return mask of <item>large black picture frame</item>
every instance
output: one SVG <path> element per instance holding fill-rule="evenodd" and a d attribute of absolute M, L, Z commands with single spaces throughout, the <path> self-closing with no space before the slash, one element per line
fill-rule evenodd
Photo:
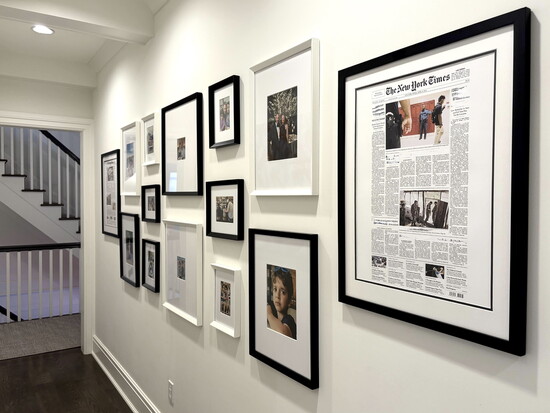
<path fill-rule="evenodd" d="M 318 235 L 257 229 L 249 229 L 249 318 L 250 326 L 249 351 L 250 355 L 307 387 L 316 390 L 319 386 L 319 318 L 318 277 Z M 277 311 L 283 311 L 281 301 L 275 298 L 272 287 L 278 277 L 281 280 L 279 286 L 293 285 L 293 293 L 287 292 L 289 303 L 284 310 L 286 314 L 281 321 L 287 333 L 280 332 L 268 322 L 270 313 L 277 318 Z M 301 303 L 298 308 L 297 302 Z M 281 279 L 286 278 L 286 282 Z"/>
<path fill-rule="evenodd" d="M 162 129 L 161 133 L 162 151 L 162 195 L 203 196 L 203 94 L 198 92 L 162 108 L 161 115 Z"/>
<path fill-rule="evenodd" d="M 527 211 L 529 157 L 530 9 L 523 8 L 404 48 L 339 71 L 338 112 L 339 301 L 348 304 L 520 356 L 526 353 L 527 252 L 527 217 L 512 219 L 511 211 Z M 398 188 L 389 195 L 385 193 L 376 200 L 375 182 L 379 188 L 387 188 L 386 171 L 405 154 L 411 159 L 422 154 L 429 157 L 414 165 L 425 165 L 428 158 L 433 162 L 435 153 L 445 153 L 441 136 L 449 140 L 449 179 L 458 179 L 453 159 L 466 159 L 466 184 L 442 186 L 439 195 L 421 189 L 419 185 L 403 189 L 401 169 L 396 169 Z M 423 80 L 444 108 L 448 99 L 452 101 L 447 110 L 448 127 L 444 125 L 443 116 L 436 120 L 444 131 L 432 144 L 417 135 L 412 140 L 407 134 L 418 118 L 412 116 L 414 99 L 422 100 Z M 408 236 L 414 246 L 421 234 L 440 234 L 450 251 L 447 259 L 439 262 L 433 259 L 433 250 L 428 247 L 427 259 L 416 258 L 416 251 L 407 259 L 399 237 L 391 246 L 386 236 Z M 466 236 L 458 235 L 458 197 L 464 186 L 472 201 L 461 210 L 467 213 Z M 434 217 L 428 213 L 427 199 L 437 196 L 449 215 L 437 225 Z M 463 150 L 459 146 L 481 132 L 473 126 L 481 124 L 493 131 Z M 482 109 L 492 109 L 492 116 L 481 122 L 474 118 Z M 485 90 L 477 85 L 486 85 L 494 99 L 476 100 Z M 381 173 L 376 178 L 369 168 L 378 161 Z M 491 62 L 490 71 L 481 76 L 484 61 Z M 458 252 L 464 256 L 464 266 L 450 254 Z M 458 140 L 460 125 L 470 127 L 461 137 L 467 139 Z M 399 284 L 403 273 L 403 283 L 415 277 L 418 284 Z M 422 207 L 412 206 L 417 197 L 427 204 Z M 454 248 L 464 238 L 467 251 Z M 488 240 L 486 248 L 474 248 L 481 240 Z M 487 157 L 487 164 L 474 165 L 473 161 Z M 478 276 L 488 282 L 476 289 Z M 423 239 L 432 247 L 437 240 L 428 237 Z M 488 214 L 475 225 L 476 214 Z M 391 128 L 397 128 L 399 140 L 395 140 Z M 449 78 L 436 74 L 449 69 Z M 482 194 L 488 202 L 480 201 L 474 194 Z M 440 92 L 449 81 L 447 96 Z M 486 181 L 491 191 L 480 191 Z M 400 113 L 388 111 L 392 104 Z M 472 266 L 477 261 L 488 265 Z M 442 83 L 432 88 L 434 80 Z M 477 145 L 487 145 L 488 152 Z M 479 298 L 469 299 L 478 292 Z"/>
<path fill-rule="evenodd" d="M 118 238 L 120 237 L 120 213 L 121 209 L 120 204 L 120 150 L 117 149 L 101 154 L 101 176 L 102 210 L 102 233 L 111 236 Z M 114 213 L 106 213 L 107 208 L 114 209 Z M 113 178 L 116 182 L 112 182 Z M 116 203 L 113 208 L 113 203 Z"/>
<path fill-rule="evenodd" d="M 139 215 L 135 214 L 120 212 L 121 230 L 121 234 L 119 246 L 120 266 L 120 278 L 134 287 L 139 287 L 141 282 L 140 273 L 140 268 L 141 264 L 140 257 L 140 232 Z"/>
<path fill-rule="evenodd" d="M 233 145 L 240 144 L 240 77 L 235 74 L 210 86 L 208 90 L 209 98 L 208 106 L 209 108 L 209 148 L 213 149 Z M 229 116 L 226 116 L 232 121 L 227 124 L 225 120 L 222 120 L 222 114 L 219 107 L 222 103 L 219 98 L 227 100 Z M 221 96 L 217 95 L 224 92 Z"/>

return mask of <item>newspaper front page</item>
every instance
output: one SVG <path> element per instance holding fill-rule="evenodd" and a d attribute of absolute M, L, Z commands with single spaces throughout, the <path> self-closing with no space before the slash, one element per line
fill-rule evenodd
<path fill-rule="evenodd" d="M 356 280 L 490 310 L 492 306 L 492 274 L 493 176 L 494 116 L 496 51 L 489 52 L 360 88 L 356 90 L 356 154 L 370 154 L 363 163 L 356 158 L 356 200 L 355 204 L 356 226 Z M 366 227 L 370 233 L 364 233 Z"/>

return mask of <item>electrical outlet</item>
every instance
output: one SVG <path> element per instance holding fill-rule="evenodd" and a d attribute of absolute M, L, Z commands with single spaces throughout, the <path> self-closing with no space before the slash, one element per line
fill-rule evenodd
<path fill-rule="evenodd" d="M 168 396 L 169 402 L 172 406 L 173 404 L 173 388 L 174 384 L 172 380 L 169 379 L 168 382 Z"/>

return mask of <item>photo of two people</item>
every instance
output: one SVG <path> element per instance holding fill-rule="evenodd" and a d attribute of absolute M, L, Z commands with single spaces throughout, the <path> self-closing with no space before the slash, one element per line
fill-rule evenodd
<path fill-rule="evenodd" d="M 298 88 L 296 86 L 274 94 L 267 97 L 267 151 L 268 161 L 289 159 L 297 157 L 297 150 L 298 128 L 297 123 L 298 115 L 297 111 L 298 107 Z"/>

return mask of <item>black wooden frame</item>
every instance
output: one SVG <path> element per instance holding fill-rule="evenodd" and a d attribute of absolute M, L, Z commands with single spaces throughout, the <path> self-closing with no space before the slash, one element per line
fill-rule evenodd
<path fill-rule="evenodd" d="M 240 144 L 240 77 L 236 75 L 233 75 L 210 86 L 208 90 L 209 98 L 208 109 L 209 107 L 209 148 L 213 149 L 231 145 Z M 234 115 L 233 125 L 231 126 L 233 129 L 233 139 L 216 143 L 215 138 L 216 127 L 214 94 L 218 90 L 231 84 L 233 88 L 233 98 L 231 104 L 231 109 Z"/>
<path fill-rule="evenodd" d="M 152 223 L 160 223 L 161 218 L 160 185 L 155 184 L 153 185 L 145 185 L 141 187 L 141 216 L 142 221 Z M 155 196 L 155 218 L 151 219 L 152 218 L 146 218 L 147 205 L 146 198 L 146 191 L 154 188 Z"/>
<path fill-rule="evenodd" d="M 159 293 L 160 289 L 160 242 L 147 239 L 142 239 L 142 250 L 141 248 L 142 256 L 141 264 L 142 270 L 142 285 L 147 289 L 155 293 Z M 146 263 L 147 265 L 147 260 L 145 252 L 146 250 L 146 244 L 152 244 L 155 248 L 155 260 L 154 271 L 155 287 L 152 286 L 146 282 L 147 278 L 146 276 L 147 272 Z"/>
<path fill-rule="evenodd" d="M 236 240 L 244 240 L 244 180 L 240 179 L 234 179 L 232 180 L 226 180 L 206 182 L 206 235 L 208 236 Z M 233 234 L 229 234 L 212 231 L 212 210 L 215 209 L 215 205 L 211 205 L 214 200 L 212 198 L 212 188 L 216 186 L 228 186 L 231 185 L 235 185 L 237 189 L 237 204 L 238 208 L 234 211 L 234 215 L 237 220 L 237 233 Z"/>
<path fill-rule="evenodd" d="M 527 266 L 527 224 L 525 219 L 520 220 L 512 219 L 510 223 L 511 239 L 513 243 L 510 247 L 510 294 L 509 317 L 509 340 L 505 340 L 475 331 L 378 304 L 348 295 L 346 288 L 346 267 L 356 263 L 346 262 L 345 226 L 346 222 L 345 182 L 346 89 L 346 81 L 353 77 L 381 67 L 386 64 L 412 58 L 416 55 L 426 52 L 509 26 L 513 26 L 513 98 L 512 117 L 511 168 L 512 172 L 510 210 L 527 210 L 528 190 L 529 152 L 530 29 L 531 12 L 527 7 L 430 39 L 339 71 L 338 100 L 338 131 L 339 139 L 338 156 L 339 264 L 339 301 L 348 304 L 405 321 L 520 356 L 525 354 L 526 350 Z"/>
<path fill-rule="evenodd" d="M 121 231 L 119 247 L 120 278 L 129 284 L 135 287 L 139 287 L 141 282 L 140 273 L 140 268 L 141 264 L 140 257 L 140 231 L 139 214 L 134 214 L 121 212 L 119 216 L 121 221 Z M 134 252 L 133 250 L 134 257 L 135 281 L 132 280 L 124 276 L 124 268 L 123 253 L 125 245 L 124 227 L 122 221 L 122 216 L 125 216 L 133 218 L 134 244 Z"/>
<path fill-rule="evenodd" d="M 101 202 L 102 218 L 102 233 L 106 235 L 112 236 L 116 238 L 120 238 L 121 225 L 120 216 L 121 208 L 120 203 L 121 199 L 120 192 L 120 149 L 116 149 L 109 152 L 103 153 L 101 156 L 101 188 L 102 198 Z M 106 178 L 103 173 L 103 168 L 104 160 L 112 155 L 116 155 L 117 166 L 116 170 L 117 180 L 116 196 L 117 208 L 117 218 L 118 222 L 117 229 L 117 233 L 114 233 L 106 231 L 104 223 L 105 219 L 104 204 L 105 197 L 104 190 L 104 181 Z"/>

